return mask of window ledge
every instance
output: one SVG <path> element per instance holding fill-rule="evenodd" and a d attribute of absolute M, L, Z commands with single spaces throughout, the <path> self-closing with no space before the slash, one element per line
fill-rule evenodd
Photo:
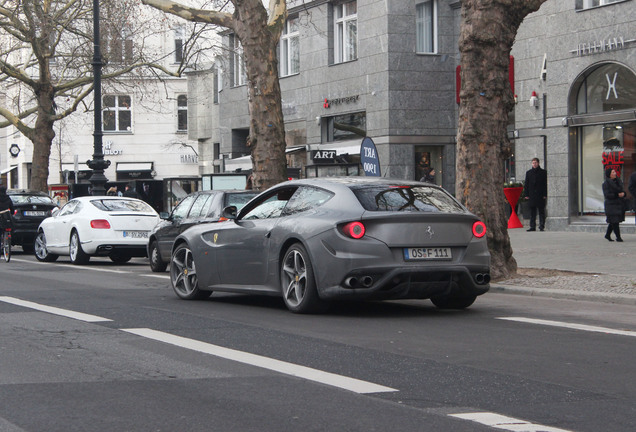
<path fill-rule="evenodd" d="M 587 11 L 594 10 L 605 7 L 626 2 L 632 0 L 620 0 L 615 2 L 601 5 L 597 6 L 587 7 L 589 8 L 576 9 L 575 12 L 580 13 L 578 12 L 583 12 Z"/>
<path fill-rule="evenodd" d="M 328 66 L 335 66 L 347 64 L 348 64 L 359 61 L 357 57 L 356 59 L 344 61 L 336 63 L 333 63 Z"/>

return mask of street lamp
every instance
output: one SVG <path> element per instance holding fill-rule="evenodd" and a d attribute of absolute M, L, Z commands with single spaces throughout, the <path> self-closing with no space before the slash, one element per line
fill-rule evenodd
<path fill-rule="evenodd" d="M 110 166 L 110 160 L 104 160 L 102 141 L 102 125 L 101 121 L 102 109 L 101 78 L 102 62 L 100 46 L 99 15 L 99 0 L 93 0 L 93 19 L 94 41 L 93 69 L 94 73 L 94 142 L 93 159 L 86 162 L 87 166 L 93 171 L 89 180 L 92 186 L 92 195 L 105 195 L 105 185 L 108 180 L 104 174 L 104 170 Z"/>

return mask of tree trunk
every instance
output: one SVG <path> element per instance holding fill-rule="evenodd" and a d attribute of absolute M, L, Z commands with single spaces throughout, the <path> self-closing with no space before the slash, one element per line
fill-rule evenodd
<path fill-rule="evenodd" d="M 517 264 L 514 258 L 507 229 L 506 202 L 503 190 L 503 160 L 510 155 L 510 143 L 507 137 L 508 114 L 514 108 L 513 97 L 508 78 L 509 56 L 518 28 L 525 16 L 537 10 L 545 0 L 463 0 L 462 5 L 462 16 L 459 46 L 461 57 L 461 82 L 456 170 L 457 174 L 457 194 L 459 199 L 487 224 L 487 237 L 491 258 L 491 272 L 493 279 L 505 279 L 516 272 Z"/>
<path fill-rule="evenodd" d="M 236 25 L 236 32 L 243 45 L 248 83 L 248 102 L 250 114 L 250 127 L 249 144 L 253 165 L 253 187 L 258 190 L 262 190 L 286 180 L 285 135 L 278 70 L 277 47 L 280 35 L 267 25 L 267 13 L 260 0 L 252 0 L 243 4 Z"/>
<path fill-rule="evenodd" d="M 33 144 L 33 150 L 31 180 L 31 189 L 42 191 L 48 193 L 49 159 L 51 152 L 52 143 L 55 136 L 53 116 L 55 115 L 54 100 L 54 88 L 50 85 L 42 85 L 36 91 L 38 104 L 37 118 L 32 138 L 30 137 Z"/>

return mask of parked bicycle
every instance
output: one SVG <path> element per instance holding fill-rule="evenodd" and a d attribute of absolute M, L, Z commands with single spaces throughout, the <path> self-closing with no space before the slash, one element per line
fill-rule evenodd
<path fill-rule="evenodd" d="M 0 212 L 0 244 L 1 252 L 0 258 L 4 259 L 8 263 L 11 257 L 11 232 L 12 228 L 10 211 L 11 210 L 7 209 Z"/>

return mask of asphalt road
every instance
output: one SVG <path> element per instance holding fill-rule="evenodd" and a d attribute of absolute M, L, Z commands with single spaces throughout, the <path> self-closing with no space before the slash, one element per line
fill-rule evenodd
<path fill-rule="evenodd" d="M 0 431 L 474 431 L 503 430 L 526 431 L 635 431 L 636 423 L 636 306 L 486 293 L 467 311 L 439 311 L 428 301 L 339 304 L 325 315 L 305 316 L 290 314 L 278 298 L 215 294 L 207 301 L 190 302 L 177 299 L 170 289 L 168 274 L 152 274 L 142 259 L 118 266 L 108 260 L 94 259 L 86 266 L 74 266 L 62 257 L 57 263 L 39 263 L 31 256 L 15 254 L 9 265 L 0 261 Z"/>

